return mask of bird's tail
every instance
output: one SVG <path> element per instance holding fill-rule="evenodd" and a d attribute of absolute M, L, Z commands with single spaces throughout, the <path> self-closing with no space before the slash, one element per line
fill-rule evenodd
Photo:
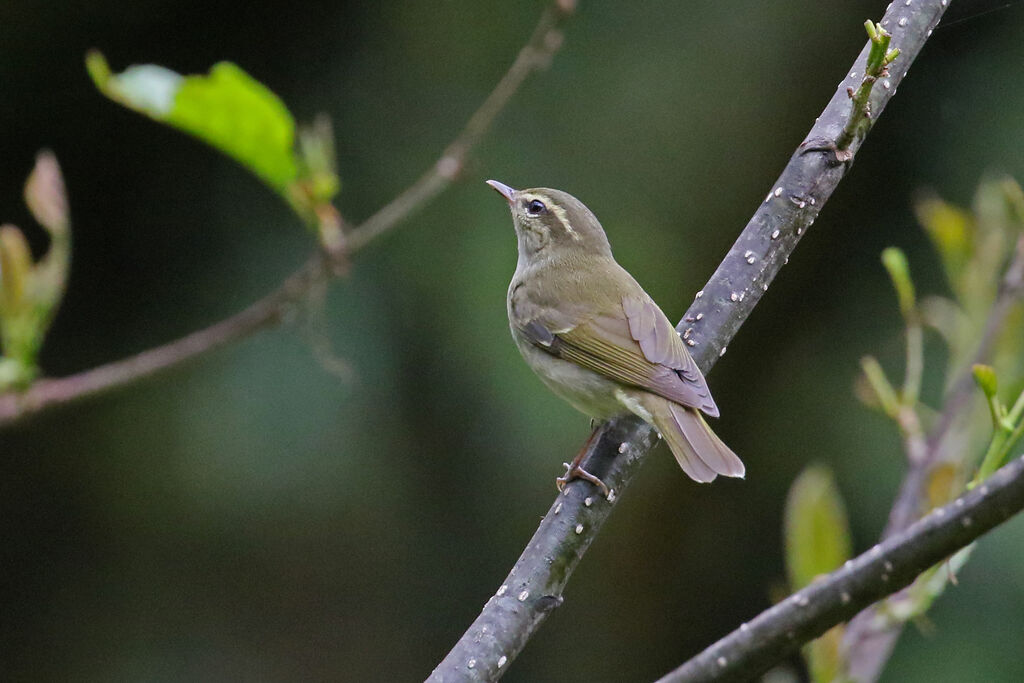
<path fill-rule="evenodd" d="M 653 424 L 660 432 L 682 469 L 689 477 L 698 482 L 711 482 L 719 475 L 742 478 L 745 473 L 745 467 L 740 459 L 712 430 L 698 411 L 685 407 L 653 394 L 645 394 L 643 402 L 653 419 Z"/>

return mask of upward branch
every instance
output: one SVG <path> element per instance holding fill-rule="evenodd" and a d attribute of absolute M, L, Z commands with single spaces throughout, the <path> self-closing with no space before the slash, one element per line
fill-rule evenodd
<path fill-rule="evenodd" d="M 765 199 L 677 327 L 701 370 L 707 373 L 721 355 L 839 183 L 850 165 L 837 158 L 837 140 L 854 114 L 846 88 L 858 84 L 855 73 L 863 68 L 874 44 L 869 42 Z M 499 678 L 554 607 L 561 603 L 563 590 L 571 574 L 611 512 L 617 495 L 607 499 L 595 494 L 589 484 L 576 481 L 567 486 L 552 505 L 521 557 L 472 625 L 433 672 L 430 681 L 487 681 Z M 623 418 L 601 426 L 583 465 L 621 495 L 656 440 L 652 428 L 634 418 Z M 911 3 L 893 2 L 880 24 L 892 32 L 892 42 L 900 47 L 900 69 L 889 77 L 889 87 L 872 90 L 869 101 L 874 120 L 879 116 L 944 11 L 946 0 L 922 0 Z M 846 150 L 851 159 L 864 139 L 862 135 L 851 140 Z"/>

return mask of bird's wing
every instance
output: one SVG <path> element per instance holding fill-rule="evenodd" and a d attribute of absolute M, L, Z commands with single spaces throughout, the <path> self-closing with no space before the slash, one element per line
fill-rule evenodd
<path fill-rule="evenodd" d="M 613 310 L 592 316 L 567 329 L 548 324 L 543 319 L 535 318 L 517 325 L 520 334 L 536 346 L 552 354 L 622 383 L 644 389 L 682 405 L 700 410 L 711 416 L 718 416 L 718 411 L 705 380 L 666 316 L 649 297 L 628 295 Z"/>

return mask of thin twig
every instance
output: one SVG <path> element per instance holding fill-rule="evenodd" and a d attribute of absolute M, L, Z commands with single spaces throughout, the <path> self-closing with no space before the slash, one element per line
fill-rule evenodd
<path fill-rule="evenodd" d="M 323 277 L 326 270 L 324 259 L 318 257 L 310 260 L 273 292 L 244 310 L 216 324 L 168 344 L 151 349 L 126 359 L 104 365 L 62 379 L 45 379 L 34 382 L 25 392 L 0 395 L 0 426 L 45 409 L 138 380 L 228 344 L 278 322 L 289 306 L 302 298 L 316 280 Z"/>
<path fill-rule="evenodd" d="M 341 271 L 322 254 L 316 254 L 275 290 L 237 314 L 177 340 L 130 357 L 63 378 L 39 380 L 23 391 L 0 394 L 0 428 L 42 410 L 119 387 L 193 359 L 280 322 L 288 307 L 303 299 L 313 287 Z M 415 182 L 347 235 L 344 256 L 351 255 L 407 218 L 449 186 L 458 176 L 468 155 L 530 74 L 546 66 L 561 46 L 563 37 L 559 27 L 572 13 L 576 3 L 571 0 L 555 0 L 545 9 L 535 29 L 506 73 L 434 165 Z"/>
<path fill-rule="evenodd" d="M 347 242 L 350 250 L 358 249 L 390 229 L 450 185 L 463 168 L 467 154 L 479 141 L 524 81 L 533 71 L 546 67 L 563 42 L 563 35 L 559 26 L 572 11 L 575 3 L 563 1 L 552 4 L 546 9 L 528 41 L 520 51 L 512 65 L 472 117 L 459 135 L 445 150 L 434 166 L 405 191 L 348 235 Z"/>
<path fill-rule="evenodd" d="M 984 483 L 854 559 L 835 571 L 763 612 L 661 679 L 658 683 L 684 683 L 740 681 L 752 680 L 790 653 L 866 607 L 912 583 L 919 575 L 1024 509 L 1024 458 L 1018 458 L 1005 466 Z"/>
<path fill-rule="evenodd" d="M 924 456 L 908 457 L 910 465 L 890 512 L 888 523 L 882 535 L 885 538 L 907 527 L 923 513 L 921 493 L 927 473 L 935 466 L 943 450 L 943 446 L 952 426 L 968 406 L 971 399 L 977 392 L 971 371 L 973 364 L 986 362 L 990 356 L 994 342 L 1002 330 L 1009 314 L 1021 297 L 1021 292 L 1005 288 L 1000 294 L 987 319 L 982 339 L 971 361 L 954 382 L 944 402 L 944 406 L 926 440 Z"/>
<path fill-rule="evenodd" d="M 635 419 L 623 418 L 603 424 L 584 461 L 585 468 L 611 486 L 614 494 L 606 500 L 586 482 L 575 481 L 563 489 L 501 587 L 430 677 L 431 682 L 492 681 L 500 677 L 554 607 L 562 602 L 562 593 L 572 573 L 656 440 L 651 428 Z M 694 359 L 703 372 L 708 372 L 771 283 L 850 166 L 837 160 L 835 141 L 851 116 L 851 102 L 845 90 L 858 79 L 847 76 L 769 193 L 676 329 L 685 336 Z M 889 77 L 889 87 L 877 88 L 871 94 L 872 123 L 878 118 L 942 14 L 944 0 L 923 0 L 910 4 L 893 2 L 881 23 L 893 34 L 893 43 L 901 48 L 899 69 Z M 849 156 L 856 154 L 868 129 L 850 143 Z M 857 71 L 868 57 L 870 42 L 854 64 Z"/>

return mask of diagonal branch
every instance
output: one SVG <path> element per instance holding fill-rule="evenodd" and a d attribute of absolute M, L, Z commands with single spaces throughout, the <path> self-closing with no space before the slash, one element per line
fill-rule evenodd
<path fill-rule="evenodd" d="M 0 428 L 42 410 L 123 386 L 185 362 L 280 323 L 289 307 L 299 303 L 316 287 L 333 275 L 344 272 L 338 257 L 317 253 L 275 290 L 242 311 L 211 326 L 137 355 L 63 378 L 38 380 L 25 390 L 0 395 Z M 547 66 L 562 44 L 561 25 L 574 11 L 575 0 L 553 0 L 543 13 L 536 27 L 511 66 L 455 139 L 445 150 L 437 162 L 406 190 L 348 233 L 341 257 L 347 257 L 398 225 L 448 187 L 459 175 L 469 154 L 529 75 Z"/>
<path fill-rule="evenodd" d="M 819 580 L 757 616 L 661 679 L 658 683 L 685 683 L 739 681 L 751 680 L 800 647 L 869 605 L 909 585 L 922 573 L 1024 509 L 1024 458 L 1018 458 L 998 471 L 983 484 L 896 534 Z"/>
<path fill-rule="evenodd" d="M 837 159 L 835 141 L 848 122 L 852 109 L 846 88 L 858 86 L 871 46 L 869 42 L 759 208 L 677 327 L 702 372 L 708 373 L 786 261 L 850 166 Z M 569 484 L 557 498 L 507 578 L 460 640 L 432 673 L 430 681 L 487 681 L 499 678 L 554 607 L 562 602 L 562 593 L 571 574 L 611 512 L 617 495 L 602 498 L 585 481 Z M 892 35 L 892 43 L 902 51 L 889 76 L 870 95 L 870 118 L 849 145 L 845 156 L 851 160 L 873 123 L 882 112 L 945 9 L 946 0 L 920 0 L 909 4 L 899 2 L 891 4 L 881 23 Z M 587 455 L 584 467 L 612 487 L 615 494 L 624 490 L 656 440 L 653 429 L 635 419 L 623 418 L 603 425 Z"/>

